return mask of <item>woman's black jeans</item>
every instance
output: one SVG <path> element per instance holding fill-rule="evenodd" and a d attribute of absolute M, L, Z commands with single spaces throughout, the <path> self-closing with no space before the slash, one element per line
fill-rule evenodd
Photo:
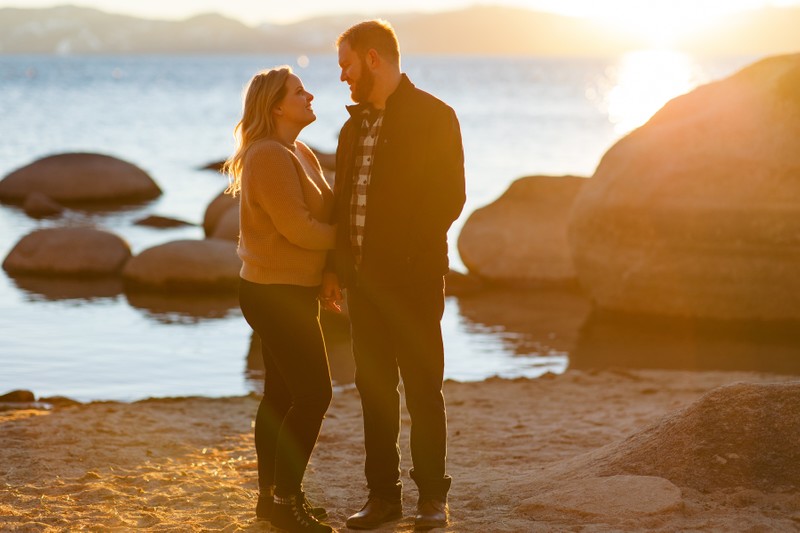
<path fill-rule="evenodd" d="M 294 285 L 260 284 L 240 280 L 239 298 L 241 309 L 247 322 L 261 338 L 265 373 L 264 395 L 258 409 L 255 425 L 255 439 L 258 462 L 259 486 L 262 491 L 274 485 L 276 494 L 283 496 L 298 494 L 302 489 L 302 478 L 319 434 L 323 418 L 332 398 L 331 380 L 326 350 L 319 321 L 318 287 L 306 287 Z"/>

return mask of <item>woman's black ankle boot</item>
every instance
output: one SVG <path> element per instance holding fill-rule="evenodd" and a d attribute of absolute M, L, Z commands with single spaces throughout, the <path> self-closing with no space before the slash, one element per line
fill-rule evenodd
<path fill-rule="evenodd" d="M 272 515 L 274 491 L 274 486 L 267 489 L 260 489 L 256 509 L 256 516 L 258 520 L 270 521 Z"/>
<path fill-rule="evenodd" d="M 302 492 L 298 494 L 283 497 L 275 495 L 274 503 L 270 520 L 273 530 L 284 533 L 329 533 L 333 531 L 329 525 L 319 522 L 317 518 L 313 516 L 308 508 L 305 504 L 305 498 Z"/>

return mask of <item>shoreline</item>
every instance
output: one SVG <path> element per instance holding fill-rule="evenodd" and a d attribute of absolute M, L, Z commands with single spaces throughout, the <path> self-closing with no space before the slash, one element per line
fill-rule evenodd
<path fill-rule="evenodd" d="M 795 531 L 800 523 L 800 495 L 797 491 L 765 492 L 750 487 L 730 487 L 706 493 L 677 485 L 679 503 L 647 512 L 631 507 L 635 498 L 620 498 L 613 513 L 587 509 L 570 500 L 574 492 L 553 489 L 559 483 L 578 483 L 590 503 L 602 502 L 607 487 L 576 478 L 559 480 L 554 475 L 585 456 L 620 443 L 668 415 L 692 405 L 708 391 L 734 382 L 779 383 L 798 381 L 800 377 L 749 372 L 608 369 L 603 371 L 573 370 L 536 379 L 490 378 L 480 382 L 446 382 L 444 388 L 448 407 L 449 439 L 448 469 L 454 480 L 450 498 L 452 524 L 445 531 L 603 531 L 746 530 Z M 222 398 L 153 398 L 130 403 L 96 402 L 46 410 L 0 411 L 0 471 L 6 490 L 0 492 L 0 529 L 50 531 L 103 527 L 114 532 L 138 528 L 154 531 L 268 531 L 265 525 L 253 520 L 257 485 L 251 425 L 259 398 L 253 395 Z M 342 528 L 346 517 L 360 508 L 365 498 L 360 401 L 354 389 L 336 391 L 305 479 L 305 487 L 312 500 L 328 508 L 332 526 Z M 378 531 L 412 531 L 416 490 L 407 473 L 411 461 L 408 445 L 409 418 L 404 408 L 401 439 L 405 518 Z"/>

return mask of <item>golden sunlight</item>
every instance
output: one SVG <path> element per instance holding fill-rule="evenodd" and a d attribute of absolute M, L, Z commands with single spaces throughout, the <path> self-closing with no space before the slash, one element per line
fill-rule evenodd
<path fill-rule="evenodd" d="M 685 54 L 666 50 L 646 50 L 628 53 L 621 58 L 616 68 L 611 70 L 597 92 L 591 93 L 587 96 L 600 101 L 601 106 L 607 113 L 617 133 L 624 134 L 642 125 L 669 100 L 691 90 L 698 85 L 706 81 L 692 59 Z"/>

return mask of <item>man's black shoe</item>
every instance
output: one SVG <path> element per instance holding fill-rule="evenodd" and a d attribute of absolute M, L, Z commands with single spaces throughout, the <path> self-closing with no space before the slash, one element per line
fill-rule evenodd
<path fill-rule="evenodd" d="M 402 517 L 402 505 L 400 501 L 390 501 L 373 495 L 359 512 L 349 517 L 346 521 L 346 526 L 351 529 L 374 529 L 388 522 L 396 520 Z"/>
<path fill-rule="evenodd" d="M 415 529 L 424 530 L 440 527 L 447 527 L 449 519 L 449 510 L 446 501 L 430 499 L 424 499 L 419 502 L 417 508 L 417 513 L 415 519 Z"/>

